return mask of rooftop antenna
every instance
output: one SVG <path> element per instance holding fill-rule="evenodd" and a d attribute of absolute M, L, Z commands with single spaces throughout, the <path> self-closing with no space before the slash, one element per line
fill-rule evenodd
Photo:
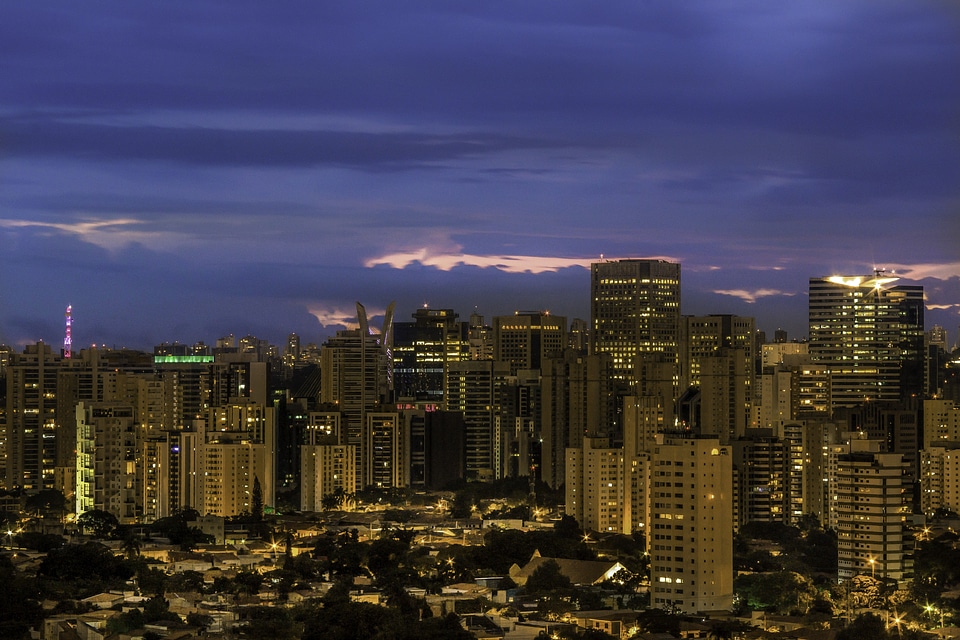
<path fill-rule="evenodd" d="M 72 305 L 67 305 L 65 313 L 65 334 L 63 346 L 64 348 L 64 358 L 68 359 L 72 357 Z"/>

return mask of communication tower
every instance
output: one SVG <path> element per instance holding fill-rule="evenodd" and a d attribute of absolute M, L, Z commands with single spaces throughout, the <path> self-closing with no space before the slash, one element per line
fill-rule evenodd
<path fill-rule="evenodd" d="M 63 357 L 69 359 L 72 355 L 72 305 L 68 305 L 65 314 L 65 324 L 64 353 Z"/>

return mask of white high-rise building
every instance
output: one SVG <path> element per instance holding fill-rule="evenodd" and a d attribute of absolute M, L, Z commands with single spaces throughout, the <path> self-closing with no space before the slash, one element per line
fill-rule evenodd
<path fill-rule="evenodd" d="M 880 441 L 852 439 L 847 452 L 837 456 L 836 479 L 837 493 L 836 526 L 838 537 L 838 578 L 842 581 L 859 574 L 898 581 L 904 578 L 908 570 L 904 551 L 903 522 L 909 511 L 909 500 L 903 482 L 904 465 L 901 454 L 880 452 Z"/>
<path fill-rule="evenodd" d="M 131 524 L 137 522 L 137 482 L 138 432 L 133 406 L 105 402 L 81 402 L 76 406 L 77 434 L 76 446 L 77 450 L 75 507 L 78 515 L 91 510 L 105 511 L 117 517 L 120 524 Z"/>
<path fill-rule="evenodd" d="M 733 607 L 733 506 L 734 500 L 731 450 L 715 438 L 667 439 L 653 448 L 651 457 L 650 524 L 647 528 L 648 546 L 651 564 L 651 605 L 691 613 L 727 610 Z"/>
<path fill-rule="evenodd" d="M 629 503 L 625 492 L 623 454 L 623 448 L 612 447 L 606 438 L 583 438 L 582 447 L 567 448 L 566 508 L 568 514 L 576 518 L 584 529 L 609 533 L 631 533 L 624 525 L 624 516 Z"/>

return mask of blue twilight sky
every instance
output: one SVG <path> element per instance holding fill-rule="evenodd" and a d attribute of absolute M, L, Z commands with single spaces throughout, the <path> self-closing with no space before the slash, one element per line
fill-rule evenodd
<path fill-rule="evenodd" d="M 927 325 L 942 324 L 955 342 L 960 321 L 960 12 L 954 2 L 859 0 L 792 2 L 704 0 L 409 2 L 151 2 L 5 2 L 0 9 L 0 343 L 62 342 L 64 308 L 74 305 L 74 348 L 95 343 L 144 349 L 163 341 L 191 342 L 251 333 L 280 344 L 291 330 L 316 343 L 351 321 L 357 299 L 375 313 L 396 299 L 398 321 L 424 304 L 493 316 L 530 308 L 589 318 L 589 262 L 605 257 L 663 257 L 682 262 L 684 314 L 731 313 L 755 316 L 761 329 L 787 328 L 792 338 L 806 336 L 806 291 L 809 277 L 894 269 L 904 283 L 924 285 L 928 300 Z"/>

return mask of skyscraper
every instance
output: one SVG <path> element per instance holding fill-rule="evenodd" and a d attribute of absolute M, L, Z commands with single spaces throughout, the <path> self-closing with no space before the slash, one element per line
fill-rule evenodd
<path fill-rule="evenodd" d="M 444 400 L 445 370 L 447 363 L 469 359 L 469 324 L 459 321 L 457 314 L 451 309 L 431 309 L 424 307 L 413 314 L 414 322 L 394 322 L 393 362 L 394 390 L 396 402 L 407 404 L 441 406 Z"/>
<path fill-rule="evenodd" d="M 641 259 L 595 262 L 591 266 L 591 353 L 610 353 L 613 357 L 613 365 L 620 379 L 631 379 L 635 356 L 640 353 L 663 353 L 676 363 L 678 352 L 680 312 L 680 264 L 661 260 Z"/>
<path fill-rule="evenodd" d="M 551 357 L 559 357 L 566 346 L 567 336 L 566 318 L 561 316 L 552 316 L 547 312 L 517 312 L 511 316 L 498 316 L 494 318 L 495 359 L 509 364 L 509 375 L 516 375 L 519 370 L 541 369 L 545 360 Z"/>
<path fill-rule="evenodd" d="M 869 276 L 839 276 L 811 278 L 809 284 L 809 352 L 814 362 L 826 366 L 830 373 L 832 406 L 854 406 L 866 401 L 887 400 L 895 401 L 922 393 L 924 365 L 923 335 L 924 323 L 923 288 L 918 286 L 889 286 L 899 278 L 884 276 L 880 270 Z"/>

